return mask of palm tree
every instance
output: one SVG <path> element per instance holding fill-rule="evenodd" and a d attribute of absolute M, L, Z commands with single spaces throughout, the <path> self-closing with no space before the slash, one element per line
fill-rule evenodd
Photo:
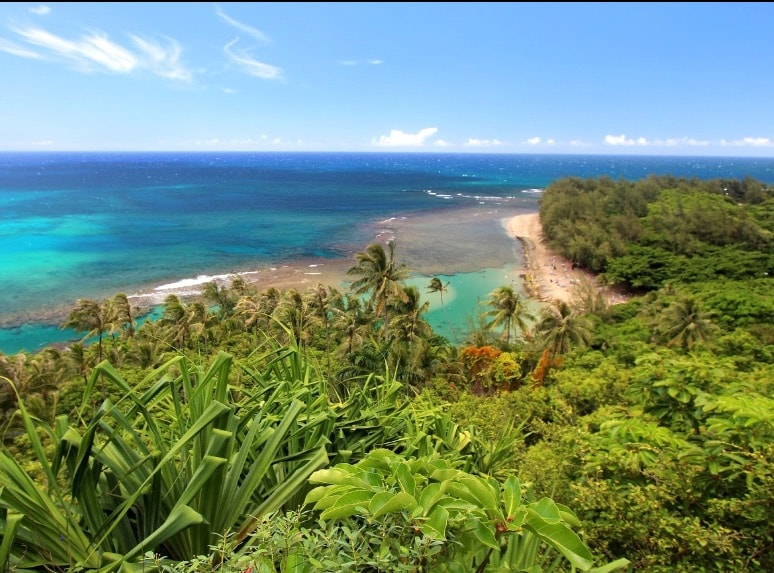
<path fill-rule="evenodd" d="M 203 298 L 217 307 L 219 318 L 225 318 L 231 315 L 234 309 L 236 302 L 232 293 L 227 286 L 221 286 L 214 280 L 205 284 L 202 291 Z"/>
<path fill-rule="evenodd" d="M 265 319 L 264 329 L 268 332 L 271 326 L 271 318 L 275 311 L 281 300 L 282 294 L 276 287 L 269 287 L 261 292 L 260 297 L 260 308 L 263 309 L 263 316 Z"/>
<path fill-rule="evenodd" d="M 390 303 L 390 307 L 393 317 L 393 323 L 397 326 L 396 335 L 402 341 L 406 341 L 410 347 L 417 338 L 428 337 L 432 335 L 432 330 L 430 326 L 422 317 L 429 310 L 429 302 L 421 302 L 421 296 L 418 289 L 412 286 L 408 286 L 403 288 L 404 295 Z"/>
<path fill-rule="evenodd" d="M 443 296 L 446 291 L 447 293 L 449 283 L 444 284 L 439 277 L 433 277 L 428 286 L 428 293 L 438 293 L 440 297 L 440 300 L 447 326 L 454 339 L 455 343 L 458 343 L 458 339 L 449 319 Z"/>
<path fill-rule="evenodd" d="M 176 294 L 170 294 L 165 298 L 164 305 L 164 310 L 159 322 L 161 326 L 165 328 L 165 335 L 168 340 L 179 349 L 185 348 L 196 331 L 196 324 L 198 321 L 198 316 L 204 308 L 204 305 L 200 304 L 196 307 L 184 304 Z"/>
<path fill-rule="evenodd" d="M 524 299 L 509 286 L 500 286 L 490 293 L 487 300 L 482 303 L 492 308 L 482 313 L 482 317 L 491 319 L 486 325 L 488 329 L 502 328 L 506 345 L 510 345 L 510 338 L 512 330 L 518 330 L 523 336 L 529 332 L 530 322 L 535 318 L 528 310 Z"/>
<path fill-rule="evenodd" d="M 679 346 L 684 349 L 690 350 L 698 343 L 703 341 L 710 337 L 714 330 L 714 325 L 711 320 L 713 313 L 702 309 L 695 297 L 689 295 L 682 297 L 675 301 L 664 311 L 659 319 L 659 325 L 669 340 L 667 344 L 671 346 Z"/>
<path fill-rule="evenodd" d="M 550 351 L 553 356 L 566 353 L 575 346 L 587 346 L 592 337 L 592 323 L 586 316 L 576 313 L 566 302 L 557 299 L 551 305 L 544 308 L 541 312 L 535 329 L 544 344 Z"/>
<path fill-rule="evenodd" d="M 133 314 L 133 309 L 126 294 L 122 293 L 117 293 L 110 301 L 110 321 L 110 325 L 113 330 L 121 332 L 125 331 L 130 339 L 134 336 L 136 323 Z"/>
<path fill-rule="evenodd" d="M 307 318 L 310 313 L 307 302 L 300 292 L 294 288 L 289 288 L 284 294 L 274 312 L 274 315 L 279 322 L 289 327 L 293 338 L 302 346 L 306 344 L 308 338 L 307 325 Z"/>
<path fill-rule="evenodd" d="M 26 379 L 28 375 L 26 366 L 28 357 L 24 352 L 19 352 L 14 357 L 0 354 L 0 421 L 6 416 L 10 416 L 16 408 L 17 404 L 17 391 L 24 386 Z"/>
<path fill-rule="evenodd" d="M 343 309 L 343 298 L 341 293 L 336 289 L 332 287 L 326 287 L 319 283 L 316 287 L 312 289 L 309 295 L 308 307 L 311 314 L 310 319 L 313 319 L 313 324 L 318 324 L 322 327 L 325 343 L 325 352 L 328 372 L 331 373 L 331 351 L 332 331 L 337 321 L 335 319 L 341 316 Z"/>
<path fill-rule="evenodd" d="M 347 295 L 343 297 L 340 313 L 343 333 L 344 335 L 340 350 L 345 356 L 349 356 L 355 349 L 356 347 L 360 346 L 367 340 L 371 333 L 371 324 L 363 309 L 360 299 L 353 295 Z"/>
<path fill-rule="evenodd" d="M 261 305 L 261 300 L 257 295 L 247 294 L 241 296 L 236 303 L 235 310 L 236 315 L 241 318 L 245 329 L 250 331 L 259 329 L 261 320 L 263 315 L 263 311 Z"/>
<path fill-rule="evenodd" d="M 376 318 L 383 317 L 382 326 L 385 337 L 389 320 L 387 314 L 387 303 L 389 298 L 393 296 L 397 297 L 401 300 L 405 300 L 405 295 L 401 284 L 409 275 L 409 271 L 402 265 L 397 264 L 395 258 L 395 244 L 391 239 L 387 244 L 387 252 L 380 243 L 374 243 L 355 255 L 358 264 L 348 270 L 347 274 L 360 276 L 349 286 L 356 295 L 365 295 L 370 293 L 369 299 L 375 310 Z"/>
<path fill-rule="evenodd" d="M 102 343 L 104 334 L 108 326 L 109 320 L 109 305 L 90 299 L 79 299 L 75 308 L 71 310 L 66 321 L 62 323 L 61 328 L 71 328 L 80 332 L 86 332 L 84 339 L 94 336 L 98 336 L 98 361 L 102 362 L 103 350 Z"/>

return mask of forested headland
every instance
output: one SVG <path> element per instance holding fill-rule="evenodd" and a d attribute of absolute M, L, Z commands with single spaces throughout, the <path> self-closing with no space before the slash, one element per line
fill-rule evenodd
<path fill-rule="evenodd" d="M 168 296 L 160 319 L 141 322 L 123 292 L 107 300 L 80 300 L 63 325 L 83 333 L 84 341 L 31 354 L 0 355 L 0 562 L 6 571 L 519 571 L 757 572 L 774 571 L 774 194 L 769 184 L 751 179 L 704 181 L 652 176 L 639 181 L 563 178 L 546 187 L 539 205 L 545 241 L 574 264 L 595 273 L 597 281 L 574 285 L 572 302 L 527 300 L 507 284 L 490 292 L 458 341 L 439 336 L 424 320 L 427 293 L 443 294 L 449 285 L 434 277 L 423 290 L 405 283 L 410 274 L 393 242 L 368 244 L 352 261 L 349 289 L 320 284 L 307 290 L 255 289 L 243 281 L 207 285 L 200 301 Z M 626 289 L 626 302 L 611 305 L 599 286 Z"/>

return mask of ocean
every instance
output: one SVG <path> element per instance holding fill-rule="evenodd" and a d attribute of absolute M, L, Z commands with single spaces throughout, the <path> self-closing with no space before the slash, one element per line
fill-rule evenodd
<path fill-rule="evenodd" d="M 473 315 L 477 300 L 506 281 L 514 281 L 522 262 L 520 248 L 500 223 L 513 214 L 538 211 L 541 191 L 555 179 L 570 176 L 637 180 L 652 174 L 703 179 L 748 177 L 774 183 L 774 158 L 735 158 L 400 153 L 0 153 L 0 353 L 41 350 L 44 346 L 78 338 L 76 333 L 58 327 L 79 298 L 105 299 L 122 292 L 137 302 L 158 303 L 168 292 L 190 293 L 211 279 L 239 273 L 260 275 L 283 269 L 304 273 L 312 282 L 327 267 L 355 266 L 355 254 L 370 243 L 394 238 L 397 258 L 413 272 L 412 282 L 422 289 L 432 276 L 439 276 L 452 287 L 443 302 L 459 321 Z M 433 302 L 427 321 L 440 325 L 440 309 Z"/>

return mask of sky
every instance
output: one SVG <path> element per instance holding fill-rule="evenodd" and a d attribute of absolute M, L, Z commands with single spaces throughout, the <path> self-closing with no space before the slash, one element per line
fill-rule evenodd
<path fill-rule="evenodd" d="M 605 3 L 328 2 L 26 3 L 0 3 L 0 151 L 373 151 L 774 157 L 774 2 Z"/>

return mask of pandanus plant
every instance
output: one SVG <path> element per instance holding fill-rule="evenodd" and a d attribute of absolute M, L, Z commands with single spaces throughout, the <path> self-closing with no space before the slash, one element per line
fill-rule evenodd
<path fill-rule="evenodd" d="M 207 554 L 227 535 L 234 546 L 249 535 L 258 519 L 295 500 L 302 501 L 310 473 L 329 464 L 327 448 L 336 420 L 318 383 L 312 381 L 295 347 L 272 348 L 256 360 L 266 368 L 259 373 L 245 368 L 238 377 L 231 354 L 219 353 L 208 367 L 198 366 L 179 354 L 134 386 L 129 384 L 109 362 L 98 364 L 85 387 L 83 404 L 76 420 L 60 415 L 52 427 L 33 417 L 20 399 L 19 410 L 38 469 L 32 472 L 7 452 L 0 452 L 0 569 L 20 570 L 46 566 L 49 570 L 150 571 L 160 555 L 172 560 Z M 106 379 L 122 393 L 95 406 L 90 403 L 98 380 Z M 79 423 L 91 407 L 96 409 L 87 423 Z M 251 382 L 236 387 L 237 379 Z"/>

